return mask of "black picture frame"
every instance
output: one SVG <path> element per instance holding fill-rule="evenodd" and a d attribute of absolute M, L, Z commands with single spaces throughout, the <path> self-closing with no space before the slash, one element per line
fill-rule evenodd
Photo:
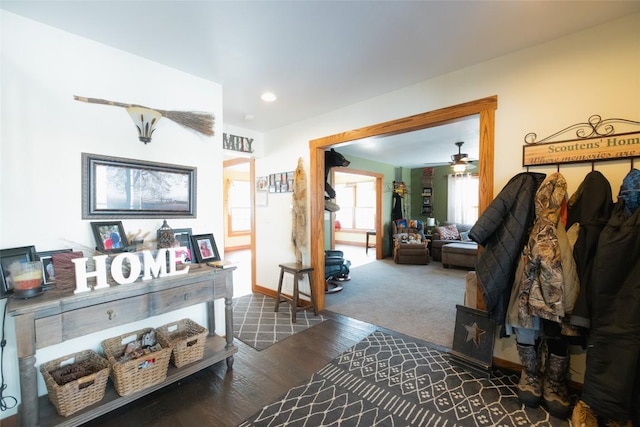
<path fill-rule="evenodd" d="M 103 222 L 91 222 L 91 226 L 96 243 L 96 248 L 99 252 L 106 253 L 114 253 L 123 252 L 129 245 L 123 225 L 121 221 L 107 221 Z"/>
<path fill-rule="evenodd" d="M 152 218 L 196 218 L 196 188 L 197 168 L 194 167 L 82 153 L 82 219 Z"/>
<path fill-rule="evenodd" d="M 203 263 L 221 260 L 213 234 L 200 234 L 191 236 L 193 251 L 195 255 L 195 259 L 197 263 Z"/>
<path fill-rule="evenodd" d="M 53 262 L 52 255 L 59 253 L 72 252 L 72 248 L 65 248 L 56 250 L 36 252 L 36 260 L 40 260 L 42 264 L 43 283 L 50 286 L 55 284 L 55 273 L 53 270 Z"/>
<path fill-rule="evenodd" d="M 186 247 L 188 251 L 188 254 L 186 254 L 184 263 L 190 263 L 194 262 L 194 253 L 192 239 L 192 228 L 181 228 L 179 229 L 173 229 L 174 235 L 176 241 L 180 247 Z M 182 254 L 177 253 L 176 256 L 182 258 Z"/>
<path fill-rule="evenodd" d="M 16 261 L 21 262 L 28 262 L 36 260 L 36 251 L 34 245 L 4 249 L 0 250 L 0 298 L 5 298 L 14 290 L 13 282 L 10 277 L 10 274 L 8 269 L 9 265 Z"/>

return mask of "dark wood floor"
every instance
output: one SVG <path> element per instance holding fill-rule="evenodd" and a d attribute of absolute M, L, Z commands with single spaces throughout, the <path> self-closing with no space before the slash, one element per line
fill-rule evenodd
<path fill-rule="evenodd" d="M 239 349 L 235 356 L 232 370 L 227 371 L 226 363 L 222 362 L 95 420 L 86 425 L 123 427 L 128 426 L 236 426 L 266 405 L 274 401 L 292 387 L 301 384 L 327 363 L 377 329 L 375 326 L 329 312 L 322 312 L 329 320 L 291 337 L 259 352 L 236 339 L 235 342 Z"/>

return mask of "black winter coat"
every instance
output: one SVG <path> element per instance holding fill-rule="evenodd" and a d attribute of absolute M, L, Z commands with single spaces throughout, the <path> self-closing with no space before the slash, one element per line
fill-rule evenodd
<path fill-rule="evenodd" d="M 598 171 L 589 172 L 569 202 L 568 213 L 566 228 L 568 229 L 576 222 L 580 224 L 578 237 L 574 246 L 573 254 L 580 281 L 580 291 L 570 321 L 572 325 L 586 328 L 590 328 L 591 294 L 591 270 L 600 234 L 610 217 L 613 207 L 611 186 L 607 179 Z"/>
<path fill-rule="evenodd" d="M 626 420 L 639 411 L 638 404 L 640 392 L 640 170 L 634 169 L 625 177 L 618 199 L 608 223 L 601 232 L 592 268 L 592 296 L 591 325 L 582 399 L 603 417 L 618 420 Z"/>
<path fill-rule="evenodd" d="M 490 317 L 500 325 L 504 325 L 508 305 L 518 260 L 528 237 L 535 216 L 534 207 L 534 202 L 536 191 L 545 178 L 545 173 L 525 172 L 514 176 L 510 180 L 482 214 L 470 231 L 469 237 L 484 247 L 478 259 L 476 270 L 478 284 L 482 291 Z"/>

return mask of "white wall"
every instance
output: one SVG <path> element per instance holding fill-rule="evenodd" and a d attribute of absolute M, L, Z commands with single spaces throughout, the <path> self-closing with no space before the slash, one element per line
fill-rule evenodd
<path fill-rule="evenodd" d="M 494 95 L 498 95 L 498 108 L 496 115 L 494 196 L 512 176 L 524 170 L 521 166 L 523 139 L 528 132 L 536 132 L 541 139 L 577 122 L 584 122 L 594 113 L 606 118 L 617 117 L 640 120 L 640 13 L 623 19 L 433 79 L 265 134 L 265 158 L 255 166 L 282 164 L 294 165 L 298 157 L 302 156 L 308 165 L 310 140 L 390 120 Z M 257 216 L 259 234 L 257 241 L 257 279 L 259 284 L 275 289 L 278 277 L 278 263 L 293 261 L 294 256 L 289 244 L 290 222 L 285 203 L 274 207 L 270 200 L 268 214 Z M 629 169 L 629 161 L 596 164 L 610 181 L 615 195 L 622 179 Z M 568 193 L 573 193 L 583 178 L 591 169 L 591 164 L 562 166 L 561 171 L 569 182 Z M 495 356 L 518 362 L 512 338 L 496 341 Z M 572 379 L 582 381 L 584 354 L 573 358 Z M 548 173 L 555 171 L 555 167 L 535 169 Z"/>
<path fill-rule="evenodd" d="M 33 244 L 40 250 L 94 245 L 89 222 L 80 218 L 80 152 L 87 152 L 185 165 L 198 166 L 198 218 L 169 220 L 174 228 L 191 227 L 195 233 L 222 235 L 222 88 L 218 85 L 28 20 L 0 10 L 2 44 L 0 186 L 0 249 Z M 309 140 L 353 129 L 497 94 L 499 105 L 496 116 L 496 158 L 494 195 L 520 168 L 524 134 L 534 131 L 542 137 L 596 114 L 640 120 L 640 13 L 624 19 L 399 90 L 264 135 L 264 147 L 256 163 L 256 177 L 295 169 L 300 156 L 309 175 Z M 291 243 L 291 193 L 269 194 L 268 206 L 257 209 L 256 219 L 258 284 L 276 289 L 279 263 L 296 260 Z M 216 134 L 212 139 L 187 130 L 162 118 L 152 142 L 146 146 L 137 140 L 134 127 L 125 111 L 116 107 L 85 104 L 73 100 L 73 94 L 141 104 L 163 109 L 212 111 L 216 118 Z M 8 344 L 5 355 L 6 395 L 19 396 L 13 322 L 7 318 Z M 628 162 L 596 165 L 610 180 L 615 194 L 628 167 Z M 591 165 L 580 165 L 561 167 L 569 182 L 569 191 L 573 193 Z M 94 335 L 81 343 L 83 348 L 97 348 L 101 339 L 138 328 L 136 324 Z M 162 220 L 122 220 L 126 230 L 141 229 L 155 233 Z M 496 356 L 517 361 L 512 339 L 496 340 Z M 75 341 L 64 348 L 56 346 L 37 353 L 38 363 L 74 350 Z M 584 362 L 574 357 L 572 378 L 580 380 Z M 2 418 L 15 413 L 15 409 L 1 413 Z M 202 313 L 187 313 L 197 321 Z M 538 168 L 546 173 L 556 168 Z M 166 319 L 154 319 L 160 325 Z"/>
<path fill-rule="evenodd" d="M 223 236 L 221 183 L 222 179 L 222 89 L 220 85 L 43 25 L 4 11 L 0 12 L 2 50 L 1 100 L 0 249 L 34 244 L 39 251 L 71 247 L 75 249 L 95 246 L 89 220 L 81 220 L 81 152 L 92 153 L 197 167 L 197 219 L 168 219 L 169 225 L 175 228 L 191 227 L 194 233 L 210 233 Z M 139 141 L 132 121 L 124 108 L 83 103 L 74 100 L 73 95 L 101 98 L 169 110 L 194 110 L 210 112 L 215 116 L 215 137 L 207 137 L 182 127 L 165 118 L 161 119 L 151 142 L 146 145 Z M 167 316 L 106 331 L 37 352 L 37 364 L 80 349 L 92 348 L 98 351 L 100 340 L 148 326 L 158 326 L 174 319 L 189 317 L 200 323 L 206 322 L 202 305 Z M 3 395 L 19 398 L 19 384 L 13 321 L 9 316 L 6 327 L 8 341 L 3 368 L 8 386 Z M 125 231 L 149 231 L 153 239 L 162 223 L 160 219 L 123 219 Z M 224 305 L 219 301 L 216 324 L 218 332 L 224 334 Z M 14 408 L 1 414 L 4 418 L 17 412 Z M 39 392 L 46 392 L 42 381 Z"/>

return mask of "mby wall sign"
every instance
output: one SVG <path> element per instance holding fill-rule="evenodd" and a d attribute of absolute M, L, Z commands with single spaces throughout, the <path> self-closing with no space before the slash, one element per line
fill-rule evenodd
<path fill-rule="evenodd" d="M 253 153 L 253 148 L 252 146 L 254 139 L 252 138 L 245 137 L 223 133 L 223 149 L 241 152 L 246 153 Z"/>

